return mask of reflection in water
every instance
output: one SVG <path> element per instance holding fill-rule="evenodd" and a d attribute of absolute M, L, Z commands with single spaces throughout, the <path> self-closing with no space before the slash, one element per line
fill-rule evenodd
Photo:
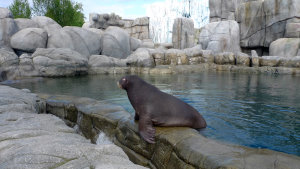
<path fill-rule="evenodd" d="M 264 75 L 236 74 L 235 73 L 211 73 L 185 74 L 156 76 L 142 75 L 142 78 L 156 86 L 163 91 L 171 94 L 187 102 L 197 109 L 204 117 L 208 123 L 208 127 L 200 132 L 205 136 L 233 143 L 254 147 L 267 148 L 293 154 L 300 155 L 300 85 L 300 77 Z M 122 105 L 127 110 L 133 113 L 134 111 L 129 102 L 125 91 L 118 88 L 116 83 L 121 77 L 121 75 L 101 75 L 97 76 L 90 76 L 67 78 L 45 79 L 41 81 L 19 83 L 10 85 L 19 88 L 27 88 L 36 93 L 44 93 L 70 95 L 93 98 L 100 100 L 106 100 L 113 103 Z"/>

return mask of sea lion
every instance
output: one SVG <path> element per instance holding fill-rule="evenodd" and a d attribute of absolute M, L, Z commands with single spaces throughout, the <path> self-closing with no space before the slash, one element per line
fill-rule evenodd
<path fill-rule="evenodd" d="M 139 133 L 143 139 L 149 143 L 155 143 L 154 137 L 155 135 L 155 128 L 152 126 L 162 126 L 185 127 L 189 127 L 197 129 L 206 128 L 206 122 L 199 112 L 192 107 L 186 103 L 175 97 L 161 91 L 157 88 L 150 84 L 149 84 L 137 76 L 133 75 L 121 77 L 117 85 L 122 89 L 126 90 L 129 99 L 135 111 L 135 120 L 138 120 Z"/>

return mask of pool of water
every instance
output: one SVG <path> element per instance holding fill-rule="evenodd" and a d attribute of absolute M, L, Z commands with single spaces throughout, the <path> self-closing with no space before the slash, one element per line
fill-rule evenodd
<path fill-rule="evenodd" d="M 181 99 L 196 108 L 203 116 L 207 120 L 208 127 L 199 132 L 209 138 L 221 140 L 226 142 L 258 148 L 266 148 L 300 156 L 300 77 L 277 75 L 257 75 L 226 73 L 209 73 L 168 75 L 142 75 L 141 77 L 158 88 Z M 18 88 L 28 88 L 33 92 L 88 97 L 100 100 L 105 100 L 122 106 L 128 111 L 134 113 L 133 109 L 129 102 L 125 91 L 118 88 L 116 82 L 120 79 L 121 75 L 98 75 L 96 76 L 89 76 L 66 78 L 50 78 L 34 81 L 27 81 L 19 83 L 11 83 L 8 85 Z"/>

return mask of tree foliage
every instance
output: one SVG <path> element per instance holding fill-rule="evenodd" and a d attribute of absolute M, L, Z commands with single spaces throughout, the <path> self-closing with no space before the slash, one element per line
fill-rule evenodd
<path fill-rule="evenodd" d="M 80 3 L 74 2 L 71 0 L 33 0 L 33 10 L 36 16 L 37 15 L 43 15 L 51 18 L 61 25 L 62 26 L 82 26 L 84 22 L 84 16 L 82 12 L 83 11 L 82 4 Z"/>
<path fill-rule="evenodd" d="M 9 8 L 12 13 L 15 19 L 16 18 L 30 18 L 31 16 L 31 9 L 29 5 L 28 0 L 14 0 L 12 4 L 9 7 Z"/>

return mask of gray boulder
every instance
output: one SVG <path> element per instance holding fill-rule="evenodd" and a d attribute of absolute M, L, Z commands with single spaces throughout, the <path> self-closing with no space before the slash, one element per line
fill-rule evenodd
<path fill-rule="evenodd" d="M 235 20 L 235 12 L 236 12 L 239 5 L 248 0 L 209 0 L 210 18 L 210 22 L 215 22 L 225 20 Z"/>
<path fill-rule="evenodd" d="M 289 37 L 293 37 L 298 34 L 296 30 L 292 30 L 290 29 L 296 25 L 290 24 L 295 22 L 292 20 L 299 18 L 300 9 L 298 0 L 285 0 L 287 1 L 279 0 L 266 0 L 262 1 L 261 0 L 257 1 L 252 1 L 246 2 L 241 4 L 237 13 L 237 20 L 240 24 L 241 32 L 241 47 L 269 47 L 270 43 L 276 40 L 285 36 Z"/>
<path fill-rule="evenodd" d="M 214 63 L 214 56 L 212 51 L 210 50 L 202 50 L 202 56 L 200 58 L 200 63 Z"/>
<path fill-rule="evenodd" d="M 251 59 L 252 67 L 259 67 L 259 58 L 257 52 L 255 50 L 251 50 Z"/>
<path fill-rule="evenodd" d="M 274 67 L 278 67 L 280 64 L 280 60 L 281 62 L 282 57 L 276 56 L 263 56 L 259 58 L 259 62 L 260 66 L 265 66 Z"/>
<path fill-rule="evenodd" d="M 189 59 L 185 52 L 183 50 L 175 49 L 168 49 L 165 54 L 165 62 L 166 64 L 175 65 L 185 65 L 189 64 Z"/>
<path fill-rule="evenodd" d="M 223 53 L 219 53 L 215 55 L 215 63 L 221 65 L 229 64 L 230 65 L 235 65 L 235 57 L 234 53 L 229 52 L 225 52 Z"/>
<path fill-rule="evenodd" d="M 195 44 L 195 40 L 194 23 L 192 19 L 184 18 L 176 18 L 173 25 L 172 38 L 173 47 L 177 49 L 181 49 L 190 48 L 194 46 Z"/>
<path fill-rule="evenodd" d="M 203 48 L 203 49 L 210 50 L 216 53 L 227 52 L 239 52 L 241 51 L 239 43 L 240 41 L 239 26 L 237 22 L 235 21 L 221 21 L 219 22 L 214 22 L 210 23 L 203 27 L 199 37 L 199 44 L 201 44 Z"/>
<path fill-rule="evenodd" d="M 62 27 L 55 21 L 51 18 L 44 16 L 36 16 L 31 19 L 39 25 L 39 27 L 44 28 L 50 25 L 56 25 L 54 26 L 58 29 Z"/>
<path fill-rule="evenodd" d="M 29 54 L 23 53 L 25 54 L 22 54 L 19 58 L 19 67 L 24 67 L 24 71 L 25 70 L 33 71 L 34 69 L 33 60 L 33 56 Z"/>
<path fill-rule="evenodd" d="M 91 28 L 90 25 L 90 23 L 89 22 L 85 22 L 82 26 L 82 28 L 86 29 Z M 96 27 L 95 29 L 97 29 Z"/>
<path fill-rule="evenodd" d="M 123 59 L 118 59 L 113 57 L 109 57 L 104 55 L 94 55 L 90 56 L 88 63 L 89 67 L 89 68 L 93 69 L 97 67 L 125 67 L 126 65 L 125 60 Z"/>
<path fill-rule="evenodd" d="M 78 52 L 86 57 L 97 54 L 100 54 L 101 50 L 101 44 L 100 46 L 101 39 L 101 35 L 98 34 L 93 32 L 79 27 L 67 26 L 61 29 L 57 29 L 55 32 L 50 35 L 48 39 L 47 48 L 69 48 Z"/>
<path fill-rule="evenodd" d="M 25 53 L 21 55 L 20 54 L 19 58 L 18 75 L 21 77 L 31 77 L 40 76 L 39 72 L 35 68 L 33 62 L 33 56 L 31 54 Z"/>
<path fill-rule="evenodd" d="M 141 40 L 136 38 L 130 37 L 130 50 L 133 51 L 134 51 L 142 45 L 142 41 Z"/>
<path fill-rule="evenodd" d="M 101 36 L 104 34 L 104 31 L 100 29 L 94 28 L 83 28 L 85 29 L 95 33 Z"/>
<path fill-rule="evenodd" d="M 126 30 L 130 35 L 130 36 L 141 40 L 145 39 L 149 39 L 150 38 L 149 33 L 149 22 L 150 18 L 148 17 L 143 17 L 141 18 L 137 18 L 133 20 L 126 19 L 121 21 L 125 24 L 124 25 L 122 28 Z"/>
<path fill-rule="evenodd" d="M 192 48 L 187 48 L 183 50 L 185 54 L 189 60 L 189 63 L 192 64 L 199 64 L 200 62 L 200 57 L 202 54 L 202 49 L 201 45 L 198 45 Z"/>
<path fill-rule="evenodd" d="M 155 65 L 155 63 L 153 58 L 148 49 L 142 48 L 140 48 L 126 58 L 126 63 L 128 66 L 141 67 L 154 67 Z"/>
<path fill-rule="evenodd" d="M 13 52 L 8 51 L 3 49 L 0 49 L 0 67 L 3 67 L 14 66 L 18 65 L 19 59 L 18 61 L 18 56 Z"/>
<path fill-rule="evenodd" d="M 47 32 L 43 29 L 39 28 L 25 28 L 15 34 L 11 37 L 11 41 L 10 41 L 12 48 L 23 51 L 28 52 L 33 52 L 37 49 L 35 48 L 45 48 L 47 43 L 48 36 Z"/>
<path fill-rule="evenodd" d="M 278 67 L 285 67 L 296 68 L 300 68 L 300 56 L 289 57 L 275 56 L 264 56 L 258 59 L 260 59 L 260 66 Z"/>
<path fill-rule="evenodd" d="M 285 37 L 288 38 L 300 38 L 300 23 L 287 23 L 286 26 L 285 33 Z"/>
<path fill-rule="evenodd" d="M 271 43 L 270 48 L 270 56 L 275 56 L 290 57 L 297 56 L 300 44 L 300 38 L 281 38 Z"/>
<path fill-rule="evenodd" d="M 187 48 L 183 50 L 188 57 L 197 57 L 201 55 L 202 50 L 202 46 L 201 45 L 197 45 L 191 48 Z"/>
<path fill-rule="evenodd" d="M 2 75 L 1 75 L 3 80 L 12 79 L 14 79 L 18 74 L 18 64 L 19 62 L 18 57 L 15 53 L 4 49 L 0 49 L 0 74 L 2 71 Z"/>
<path fill-rule="evenodd" d="M 7 18 L 3 18 L 5 19 L 0 19 L 0 48 L 3 48 L 7 50 L 12 51 L 11 47 L 10 46 L 10 37 L 18 31 L 18 28 L 14 20 L 15 19 Z"/>
<path fill-rule="evenodd" d="M 294 57 L 286 57 L 280 60 L 280 65 L 278 66 L 287 67 L 296 68 L 300 68 L 300 56 L 296 56 Z"/>
<path fill-rule="evenodd" d="M 173 48 L 173 44 L 171 43 L 159 43 L 155 45 L 158 45 L 158 48 L 161 47 L 165 49 L 169 49 Z"/>
<path fill-rule="evenodd" d="M 13 18 L 13 16 L 10 10 L 6 8 L 0 7 L 0 19 L 7 18 Z"/>
<path fill-rule="evenodd" d="M 33 59 L 33 63 L 35 68 L 39 73 L 42 76 L 48 76 L 52 77 L 59 76 L 71 76 L 76 75 L 83 74 L 87 73 L 88 65 L 88 61 L 86 57 L 77 52 L 67 48 L 49 48 L 45 49 L 41 48 L 38 48 L 32 55 Z"/>
<path fill-rule="evenodd" d="M 250 65 L 250 56 L 246 54 L 241 52 L 237 52 L 236 55 L 236 65 L 240 66 L 244 66 L 249 67 Z"/>
<path fill-rule="evenodd" d="M 164 65 L 168 64 L 166 62 L 165 56 L 166 50 L 165 48 L 158 48 L 154 49 L 149 49 L 150 54 L 151 54 L 154 59 L 156 67 L 158 65 Z"/>
<path fill-rule="evenodd" d="M 101 39 L 102 53 L 100 54 L 113 57 L 121 59 L 123 59 L 130 55 L 130 38 L 128 33 L 124 30 L 118 27 L 113 26 L 109 26 L 105 31 L 102 38 Z"/>
<path fill-rule="evenodd" d="M 39 28 L 39 25 L 34 21 L 30 19 L 24 18 L 16 18 L 18 19 L 14 19 L 19 31 L 26 28 Z"/>
<path fill-rule="evenodd" d="M 264 46 L 265 40 L 265 14 L 263 8 L 263 1 L 250 1 L 244 3 L 240 5 L 237 14 L 237 21 L 239 22 L 240 26 L 240 30 L 241 46 L 244 47 L 251 47 Z"/>
<path fill-rule="evenodd" d="M 55 34 L 57 30 L 57 29 L 61 29 L 62 28 L 57 22 L 50 18 L 45 16 L 36 16 L 32 18 L 33 21 L 38 24 L 39 27 L 45 29 L 47 32 L 49 37 L 53 34 Z"/>
<path fill-rule="evenodd" d="M 124 26 L 124 23 L 122 21 L 120 16 L 113 14 L 115 13 L 109 14 L 104 14 L 90 13 L 89 16 L 89 21 L 88 25 L 85 25 L 85 27 L 95 28 L 100 29 L 105 29 L 109 27 L 110 26 L 115 26 L 120 27 Z"/>
<path fill-rule="evenodd" d="M 69 127 L 59 118 L 51 114 L 37 114 L 44 112 L 46 103 L 39 98 L 34 94 L 27 90 L 20 90 L 5 86 L 0 85 L 0 136 L 1 140 L 0 163 L 0 168 L 70 168 L 74 169 L 93 168 L 122 168 L 143 169 L 144 167 L 133 164 L 128 158 L 121 148 L 109 142 L 102 142 L 99 145 L 93 144 L 87 139 L 76 133 L 75 129 Z M 105 136 L 101 136 L 100 140 L 109 139 Z"/>
<path fill-rule="evenodd" d="M 152 39 L 143 39 L 141 44 L 140 47 L 141 48 L 148 48 L 152 49 L 155 48 L 155 45 Z"/>

